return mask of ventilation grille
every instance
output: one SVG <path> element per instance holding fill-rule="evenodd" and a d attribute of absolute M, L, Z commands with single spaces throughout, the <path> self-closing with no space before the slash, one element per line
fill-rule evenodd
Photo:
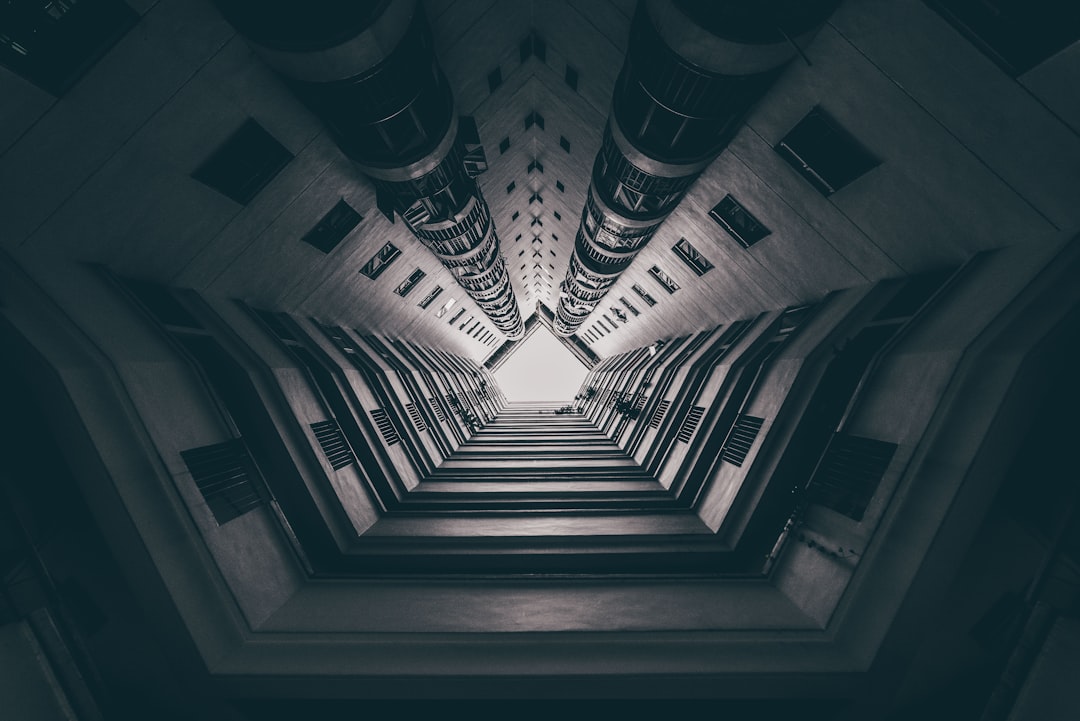
<path fill-rule="evenodd" d="M 392 423 L 384 409 L 379 408 L 371 411 L 371 415 L 379 430 L 386 444 L 390 446 L 400 442 L 400 438 Z"/>
<path fill-rule="evenodd" d="M 683 443 L 688 443 L 693 435 L 705 411 L 705 407 L 694 406 L 687 414 L 677 435 L 677 440 Z"/>
<path fill-rule="evenodd" d="M 219 525 L 223 525 L 260 505 L 262 500 L 252 481 L 257 472 L 244 444 L 239 438 L 223 443 L 182 451 L 181 455 L 198 488 Z"/>
<path fill-rule="evenodd" d="M 649 427 L 655 429 L 659 427 L 670 405 L 670 401 L 663 399 L 654 412 L 650 421 Z"/>
<path fill-rule="evenodd" d="M 415 405 L 411 403 L 406 403 L 406 410 L 418 431 L 423 432 L 427 430 L 427 427 L 419 411 Z"/>
<path fill-rule="evenodd" d="M 429 400 L 429 404 L 433 411 L 437 419 L 441 422 L 445 423 L 446 419 L 445 415 L 442 409 L 438 404 L 436 399 L 432 397 L 427 400 Z"/>
<path fill-rule="evenodd" d="M 644 409 L 645 404 L 647 400 L 646 396 L 642 394 L 637 396 L 634 402 L 633 407 L 633 411 L 639 413 Z"/>
<path fill-rule="evenodd" d="M 335 471 L 351 464 L 355 461 L 352 451 L 346 442 L 337 423 L 333 419 L 312 424 L 311 427 L 328 461 Z"/>
<path fill-rule="evenodd" d="M 896 444 L 838 433 L 833 438 L 809 485 L 809 494 L 812 502 L 828 507 L 857 521 L 862 519 L 865 510 L 876 490 L 897 448 Z"/>
<path fill-rule="evenodd" d="M 733 426 L 721 453 L 722 460 L 736 466 L 741 467 L 759 432 L 764 419 L 747 415 L 740 415 Z"/>

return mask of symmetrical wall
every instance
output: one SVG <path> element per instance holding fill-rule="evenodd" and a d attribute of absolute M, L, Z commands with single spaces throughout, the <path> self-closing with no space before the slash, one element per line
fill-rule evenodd
<path fill-rule="evenodd" d="M 424 13 L 417 0 L 399 0 L 388 3 L 355 3 L 337 7 L 299 3 L 264 4 L 233 0 L 220 3 L 228 19 L 247 36 L 260 56 L 281 75 L 303 103 L 324 121 L 341 150 L 376 184 L 379 208 L 391 220 L 396 213 L 454 276 L 459 284 L 506 337 L 517 339 L 525 332 L 491 214 L 474 178 L 487 168 L 474 120 L 456 117 L 452 92 L 434 54 L 431 33 Z"/>
<path fill-rule="evenodd" d="M 524 511 L 521 518 L 423 494 L 424 476 L 502 407 L 496 389 L 481 369 L 460 359 L 334 326 L 113 277 L 93 268 L 62 272 L 67 282 L 47 296 L 12 265 L 5 263 L 5 336 L 35 367 L 61 426 L 85 491 L 117 522 L 106 532 L 141 536 L 211 673 L 222 682 L 239 673 L 246 693 L 299 688 L 316 677 L 349 695 L 373 689 L 388 661 L 423 678 L 466 672 L 478 680 L 510 665 L 518 677 L 588 678 L 602 668 L 647 668 L 659 689 L 679 678 L 655 633 L 679 638 L 680 670 L 714 679 L 713 693 L 794 689 L 826 664 L 833 674 L 819 691 L 843 696 L 867 669 L 911 593 L 916 574 L 949 572 L 924 560 L 936 549 L 948 556 L 978 519 L 956 509 L 992 496 L 1031 408 L 1042 365 L 1074 331 L 1076 243 L 1041 256 L 1012 249 L 979 256 L 959 270 L 839 291 L 815 306 L 775 311 L 602 361 L 583 388 L 581 410 L 659 482 L 649 509 Z M 549 641 L 544 661 L 515 632 L 590 631 L 587 655 L 575 640 Z M 637 578 L 608 579 L 600 570 L 617 557 L 638 559 Z M 454 631 L 452 650 L 433 637 L 417 643 L 417 633 Z M 948 549 L 934 545 L 945 522 L 951 522 Z M 550 577 L 534 572 L 552 561 L 564 572 Z M 384 644 L 397 633 L 411 635 L 412 644 Z M 492 658 L 492 632 L 506 641 Z"/>
<path fill-rule="evenodd" d="M 702 171 L 727 147 L 751 107 L 766 93 L 795 53 L 795 46 L 785 34 L 807 40 L 836 4 L 830 1 L 807 3 L 781 17 L 769 11 L 722 5 L 712 6 L 654 1 L 639 3 L 632 25 L 626 59 L 617 84 L 602 146 L 593 166 L 592 181 L 560 298 L 555 328 L 561 335 L 573 335 L 681 200 Z"/>

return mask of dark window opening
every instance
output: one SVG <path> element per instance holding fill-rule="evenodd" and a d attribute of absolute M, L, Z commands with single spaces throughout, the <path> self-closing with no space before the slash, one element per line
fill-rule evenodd
<path fill-rule="evenodd" d="M 379 277 L 390 265 L 395 260 L 401 255 L 401 251 L 391 243 L 387 243 L 361 268 L 360 273 L 373 280 Z"/>
<path fill-rule="evenodd" d="M 487 77 L 489 92 L 493 93 L 502 83 L 501 67 L 497 67 L 489 73 Z"/>
<path fill-rule="evenodd" d="M 657 266 L 653 265 L 649 270 L 650 275 L 670 294 L 672 294 L 681 288 L 669 275 L 668 275 Z"/>
<path fill-rule="evenodd" d="M 223 443 L 182 451 L 181 455 L 199 490 L 218 524 L 222 525 L 241 516 L 262 504 L 263 500 L 252 480 L 258 472 L 242 440 L 234 439 Z"/>
<path fill-rule="evenodd" d="M 438 296 L 442 293 L 443 289 L 437 285 L 417 304 L 422 309 L 427 309 Z"/>
<path fill-rule="evenodd" d="M 500 140 L 499 148 L 500 154 L 505 154 L 510 147 L 510 141 L 509 137 L 505 137 L 501 142 Z"/>
<path fill-rule="evenodd" d="M 565 82 L 572 90 L 577 91 L 578 87 L 579 74 L 576 68 L 568 64 L 566 67 L 565 76 Z"/>
<path fill-rule="evenodd" d="M 317 225 L 301 239 L 324 253 L 330 253 L 364 218 L 342 199 L 319 221 Z"/>
<path fill-rule="evenodd" d="M 417 268 L 404 280 L 398 285 L 394 292 L 401 297 L 405 298 L 426 275 L 421 269 Z"/>
<path fill-rule="evenodd" d="M 119 0 L 76 1 L 72 0 L 9 0 L 0 4 L 0 64 L 54 96 L 61 96 L 81 78 L 139 19 L 138 13 Z"/>
<path fill-rule="evenodd" d="M 780 142 L 775 148 L 776 152 L 820 192 L 827 196 L 842 188 L 878 165 L 880 161 L 876 158 L 834 120 L 816 106 Z"/>
<path fill-rule="evenodd" d="M 560 146 L 565 152 L 570 153 L 571 151 L 570 141 L 566 138 L 564 136 L 560 136 Z"/>
<path fill-rule="evenodd" d="M 748 248 L 772 232 L 762 224 L 734 198 L 729 193 L 709 213 L 710 217 L 729 233 L 741 246 Z"/>
<path fill-rule="evenodd" d="M 1008 73 L 1013 76 L 1022 74 L 1080 39 L 1080 4 L 1055 0 L 927 0 L 927 4 Z"/>
<path fill-rule="evenodd" d="M 701 276 L 715 267 L 697 251 L 685 238 L 681 238 L 672 248 L 676 255 L 694 271 L 696 275 Z"/>
<path fill-rule="evenodd" d="M 657 302 L 653 297 L 638 284 L 633 284 L 632 289 L 649 307 L 655 306 Z"/>
<path fill-rule="evenodd" d="M 238 203 L 246 206 L 285 166 L 294 156 L 254 120 L 250 118 L 191 175 L 194 179 L 214 189 Z"/>
<path fill-rule="evenodd" d="M 355 458 L 338 425 L 333 419 L 311 424 L 312 430 L 327 460 L 335 471 L 355 463 Z"/>

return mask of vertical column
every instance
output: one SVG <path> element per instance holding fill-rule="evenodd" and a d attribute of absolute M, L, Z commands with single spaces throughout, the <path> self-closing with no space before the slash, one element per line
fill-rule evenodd
<path fill-rule="evenodd" d="M 617 83 L 602 146 L 593 166 L 592 179 L 554 323 L 556 332 L 569 336 L 576 331 L 681 200 L 692 183 L 733 138 L 752 106 L 762 97 L 796 53 L 797 44 L 808 40 L 835 6 L 837 0 L 808 0 L 802 3 L 696 2 L 689 0 L 641 0 L 633 19 L 626 59 Z"/>
<path fill-rule="evenodd" d="M 525 332 L 492 219 L 474 177 L 485 168 L 474 123 L 456 116 L 452 92 L 435 56 L 430 29 L 417 0 L 370 0 L 261 3 L 254 0 L 217 0 L 224 14 L 249 40 L 257 54 L 282 77 L 299 99 L 323 120 L 342 151 L 376 184 L 379 208 L 391 218 L 399 214 L 413 234 L 435 254 L 500 331 L 514 340 Z"/>

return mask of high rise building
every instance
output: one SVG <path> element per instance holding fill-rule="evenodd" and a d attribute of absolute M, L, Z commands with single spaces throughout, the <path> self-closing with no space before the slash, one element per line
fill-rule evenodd
<path fill-rule="evenodd" d="M 0 10 L 0 244 L 1 433 L 0 438 L 0 699 L 21 718 L 346 718 L 407 710 L 418 699 L 709 699 L 715 713 L 738 717 L 1070 719 L 1080 633 L 1080 525 L 1072 453 L 1080 391 L 1072 365 L 1080 328 L 1080 12 L 1066 4 L 900 0 L 769 2 L 671 0 L 259 2 L 13 0 Z M 499 387 L 498 370 L 549 332 L 589 371 L 575 397 L 516 403 Z"/>

